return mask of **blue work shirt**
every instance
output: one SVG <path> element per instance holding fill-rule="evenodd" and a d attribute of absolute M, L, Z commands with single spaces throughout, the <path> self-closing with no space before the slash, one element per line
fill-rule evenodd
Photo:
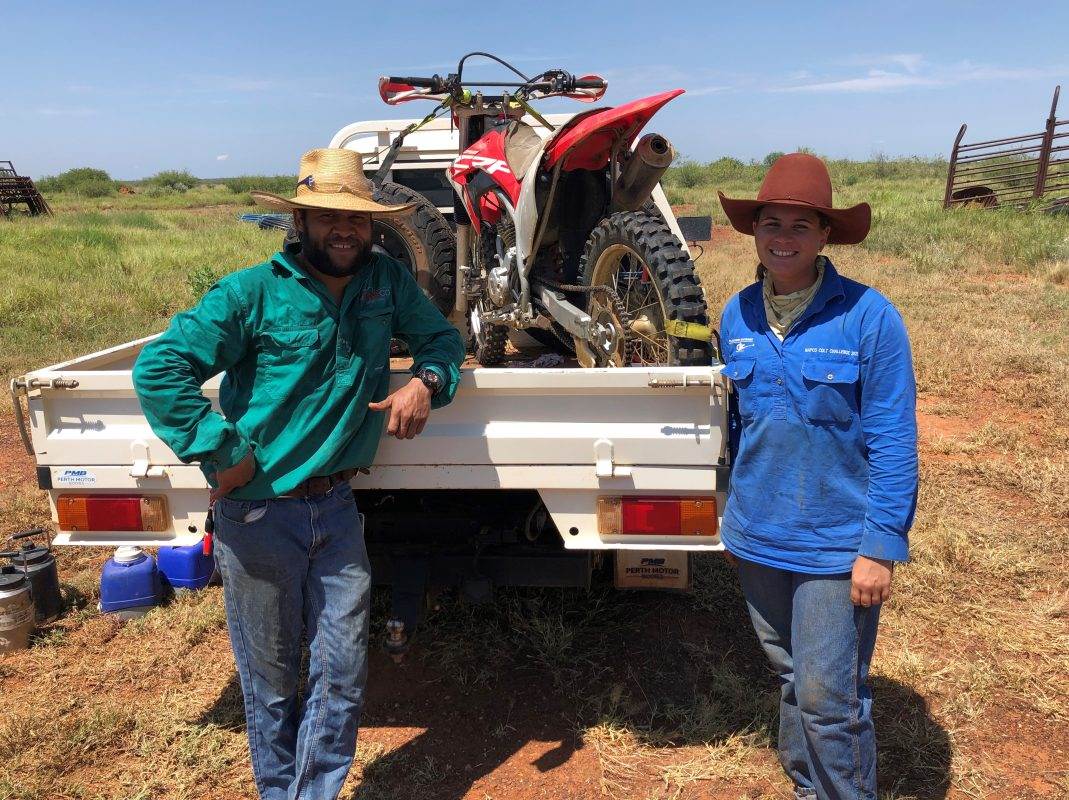
<path fill-rule="evenodd" d="M 726 376 L 732 380 L 736 396 L 733 437 L 735 456 L 721 534 L 726 548 L 738 557 L 788 571 L 821 574 L 849 572 L 857 556 L 903 561 L 908 559 L 908 535 L 916 506 L 918 475 L 914 374 L 906 328 L 896 308 L 876 290 L 840 276 L 828 260 L 822 285 L 808 308 L 780 342 L 767 323 L 760 281 L 734 295 L 724 308 L 720 329 Z"/>

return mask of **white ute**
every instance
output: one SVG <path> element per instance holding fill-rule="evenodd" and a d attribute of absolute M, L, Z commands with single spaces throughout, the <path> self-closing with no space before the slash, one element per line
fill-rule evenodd
<path fill-rule="evenodd" d="M 449 406 L 432 412 L 424 432 L 414 440 L 383 439 L 369 474 L 353 478 L 376 582 L 397 585 L 414 562 L 424 584 L 586 586 L 606 551 L 615 551 L 617 586 L 686 588 L 690 552 L 722 550 L 718 534 L 728 478 L 726 384 L 717 365 L 702 367 L 637 367 L 620 369 L 540 368 L 465 368 L 456 398 Z M 208 504 L 207 484 L 197 465 L 185 465 L 154 435 L 140 409 L 130 374 L 135 361 L 148 337 L 28 373 L 12 381 L 11 394 L 24 444 L 36 461 L 39 487 L 48 492 L 58 545 L 190 545 L 202 539 Z M 420 184 L 439 174 L 450 146 L 447 129 L 424 131 L 426 148 L 402 149 L 393 178 L 411 167 L 424 172 Z M 368 132 L 377 146 L 389 140 L 385 122 L 343 128 L 331 144 L 356 148 Z M 219 376 L 204 384 L 204 393 L 218 406 Z M 395 361 L 391 390 L 410 377 Z"/>

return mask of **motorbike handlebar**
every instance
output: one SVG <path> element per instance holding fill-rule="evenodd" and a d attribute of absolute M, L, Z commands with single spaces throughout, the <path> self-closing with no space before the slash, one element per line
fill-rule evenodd
<path fill-rule="evenodd" d="M 577 90 L 598 89 L 607 89 L 607 82 L 599 78 L 591 78 L 577 79 L 567 72 L 561 71 L 553 71 L 542 74 L 543 80 L 519 82 L 486 82 L 480 81 L 473 85 L 489 87 L 515 87 L 529 93 L 533 91 L 542 92 L 547 95 L 565 95 Z M 457 96 L 462 92 L 463 82 L 456 74 L 443 78 L 437 74 L 429 78 L 410 76 L 391 76 L 381 80 L 393 84 L 431 90 L 434 95 L 451 94 Z M 384 90 L 380 80 L 380 93 Z M 384 93 L 383 99 L 389 101 Z"/>
<path fill-rule="evenodd" d="M 392 83 L 405 84 L 417 88 L 428 88 L 433 90 L 437 93 L 444 89 L 444 80 L 436 75 L 430 78 L 412 77 L 391 76 L 387 79 Z"/>

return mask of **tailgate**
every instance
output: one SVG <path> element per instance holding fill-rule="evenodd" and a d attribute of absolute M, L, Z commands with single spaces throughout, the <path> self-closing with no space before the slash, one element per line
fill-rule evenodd
<path fill-rule="evenodd" d="M 528 488 L 547 493 L 609 488 L 694 489 L 713 486 L 710 467 L 723 462 L 726 440 L 725 393 L 716 367 L 614 369 L 464 369 L 455 401 L 433 412 L 420 438 L 400 441 L 384 436 L 370 475 L 353 479 L 357 489 L 404 489 Z M 55 497 L 63 492 L 166 494 L 173 522 L 170 531 L 139 536 L 60 531 L 57 543 L 107 543 L 133 540 L 171 544 L 200 539 L 206 507 L 206 482 L 196 466 L 184 465 L 148 426 L 134 392 L 129 368 L 142 341 L 100 355 L 28 374 L 28 431 L 42 486 L 49 490 L 55 516 Z M 218 407 L 219 377 L 205 384 L 204 393 Z M 398 388 L 411 378 L 407 373 L 392 373 L 391 388 Z"/>

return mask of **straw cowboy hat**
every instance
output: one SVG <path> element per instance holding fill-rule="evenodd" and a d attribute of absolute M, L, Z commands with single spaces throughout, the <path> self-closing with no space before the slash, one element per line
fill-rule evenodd
<path fill-rule="evenodd" d="M 864 240 L 870 228 L 871 210 L 867 203 L 861 203 L 850 208 L 836 209 L 832 207 L 832 187 L 827 167 L 821 159 L 804 153 L 792 153 L 780 157 L 769 170 L 761 186 L 756 200 L 732 199 L 718 192 L 721 205 L 735 229 L 744 234 L 753 235 L 753 223 L 760 208 L 767 204 L 785 205 L 811 209 L 825 215 L 830 222 L 831 230 L 828 240 L 830 244 L 856 244 Z"/>
<path fill-rule="evenodd" d="M 414 204 L 398 205 L 384 205 L 373 200 L 373 185 L 363 172 L 363 160 L 361 154 L 350 150 L 338 148 L 313 149 L 301 157 L 295 197 L 287 199 L 271 193 L 260 191 L 249 192 L 254 200 L 261 205 L 284 211 L 292 211 L 300 209 L 328 209 L 344 211 L 373 213 L 380 216 L 402 214 L 412 209 Z"/>

